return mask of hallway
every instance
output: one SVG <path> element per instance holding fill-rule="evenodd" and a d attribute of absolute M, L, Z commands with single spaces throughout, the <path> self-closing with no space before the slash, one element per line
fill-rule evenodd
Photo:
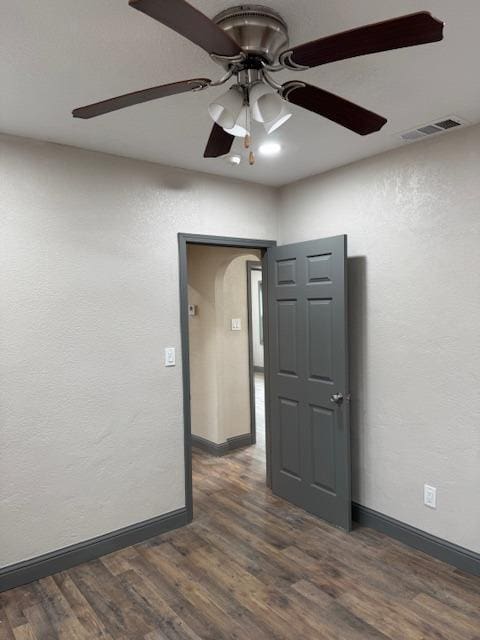
<path fill-rule="evenodd" d="M 480 585 L 479 580 L 371 530 L 358 528 L 349 536 L 273 496 L 265 486 L 265 461 L 262 446 L 250 447 L 219 458 L 194 452 L 194 497 L 195 519 L 191 525 L 21 588 L 0 594 L 0 640 L 83 640 L 100 638 L 110 640 L 356 640 L 478 640 L 480 624 Z"/>

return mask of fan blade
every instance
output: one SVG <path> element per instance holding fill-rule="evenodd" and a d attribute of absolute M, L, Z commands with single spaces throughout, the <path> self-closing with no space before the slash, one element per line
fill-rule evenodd
<path fill-rule="evenodd" d="M 224 129 L 215 123 L 213 126 L 204 154 L 204 158 L 216 158 L 227 154 L 231 149 L 235 137 L 224 131 Z"/>
<path fill-rule="evenodd" d="M 154 87 L 122 95 L 86 106 L 74 109 L 72 112 L 73 117 L 87 119 L 127 107 L 160 98 L 185 92 L 206 88 L 210 84 L 210 80 L 206 79 L 193 79 L 182 81 Z"/>
<path fill-rule="evenodd" d="M 285 100 L 318 114 L 361 135 L 367 135 L 381 129 L 387 123 L 386 119 L 347 100 L 314 86 L 293 81 L 285 83 L 280 90 L 280 94 Z"/>
<path fill-rule="evenodd" d="M 229 35 L 210 19 L 184 0 L 129 0 L 129 5 L 155 19 L 204 49 L 207 53 L 231 57 L 241 53 L 241 49 Z"/>
<path fill-rule="evenodd" d="M 361 27 L 306 43 L 298 46 L 285 53 L 284 65 L 293 69 L 297 65 L 312 67 L 336 61 L 364 55 L 439 41 L 443 39 L 443 33 L 444 23 L 436 19 L 428 12 L 419 12 L 413 14 Z"/>

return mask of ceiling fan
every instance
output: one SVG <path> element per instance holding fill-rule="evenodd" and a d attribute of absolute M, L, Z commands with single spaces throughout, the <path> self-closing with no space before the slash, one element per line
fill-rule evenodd
<path fill-rule="evenodd" d="M 73 117 L 87 119 L 140 103 L 185 92 L 196 92 L 223 85 L 234 78 L 234 82 L 225 94 L 210 104 L 209 111 L 214 123 L 204 154 L 205 158 L 216 158 L 230 152 L 235 136 L 244 137 L 246 149 L 250 146 L 250 138 L 252 119 L 263 124 L 269 134 L 291 117 L 289 103 L 302 107 L 326 118 L 360 135 L 367 135 L 380 130 L 388 122 L 385 118 L 329 92 L 300 80 L 294 80 L 279 84 L 272 74 L 286 69 L 298 72 L 332 62 L 374 53 L 440 41 L 443 37 L 443 23 L 424 11 L 357 28 L 289 48 L 288 26 L 276 11 L 260 5 L 241 5 L 225 10 L 211 20 L 184 0 L 128 0 L 131 6 L 167 26 L 207 51 L 213 60 L 224 68 L 224 73 L 218 81 L 200 78 L 171 83 L 133 92 L 72 110 Z M 249 157 L 250 165 L 255 162 L 252 150 Z"/>

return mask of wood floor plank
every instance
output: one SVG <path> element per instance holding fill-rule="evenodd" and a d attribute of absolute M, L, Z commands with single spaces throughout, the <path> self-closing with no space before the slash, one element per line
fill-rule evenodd
<path fill-rule="evenodd" d="M 144 640 L 169 640 L 169 638 L 158 630 L 151 632 L 144 636 Z"/>
<path fill-rule="evenodd" d="M 101 561 L 97 560 L 77 567 L 72 570 L 77 585 L 92 608 L 100 618 L 105 626 L 110 631 L 109 624 L 114 621 L 114 629 L 111 633 L 115 639 L 143 634 L 143 635 L 152 630 L 144 617 L 143 609 L 133 606 L 126 590 L 120 581 L 108 571 Z"/>
<path fill-rule="evenodd" d="M 67 601 L 58 587 L 53 577 L 42 578 L 39 582 L 40 591 L 44 596 L 42 603 L 43 607 L 52 627 L 54 628 L 59 640 L 86 640 L 88 635 L 71 609 Z"/>
<path fill-rule="evenodd" d="M 268 586 L 264 584 L 252 574 L 242 569 L 238 563 L 224 554 L 209 548 L 202 548 L 196 552 L 192 561 L 196 562 L 206 571 L 210 571 L 217 579 L 226 583 L 237 599 L 246 607 L 255 610 L 259 619 L 263 618 L 270 627 L 275 637 L 288 638 L 290 633 L 287 625 L 293 625 L 300 637 L 316 637 L 320 640 L 327 637 L 322 631 L 311 626 L 310 622 L 306 622 L 304 617 L 305 611 L 293 609 L 287 594 Z"/>
<path fill-rule="evenodd" d="M 31 584 L 0 595 L 0 640 L 480 640 L 480 580 L 372 530 L 359 528 L 347 535 L 272 494 L 265 486 L 264 437 L 260 426 L 258 446 L 238 450 L 218 459 L 196 450 L 193 455 L 194 515 L 193 524 Z"/>
<path fill-rule="evenodd" d="M 129 570 L 129 560 L 135 557 L 138 553 L 135 547 L 128 547 L 128 548 L 109 554 L 101 558 L 101 562 L 111 574 L 115 576 Z"/>
<path fill-rule="evenodd" d="M 43 606 L 36 604 L 38 605 L 33 605 L 24 609 L 24 614 L 30 625 L 34 629 L 37 640 L 58 640 L 58 636 Z"/>
<path fill-rule="evenodd" d="M 31 625 L 27 623 L 18 627 L 14 628 L 14 634 L 15 640 L 38 640 L 38 639 Z"/>
<path fill-rule="evenodd" d="M 208 574 L 196 571 L 195 565 L 190 560 L 195 553 L 195 549 L 187 556 L 183 555 L 168 543 L 159 550 L 159 555 L 162 559 L 162 568 L 171 576 L 179 576 L 190 584 L 197 585 L 198 595 L 205 600 L 210 609 L 217 608 L 216 620 L 220 617 L 228 621 L 227 638 L 229 632 L 236 633 L 241 637 L 256 637 L 260 640 L 268 640 L 261 630 L 249 616 L 249 612 L 239 604 L 232 593 L 227 591 Z"/>
<path fill-rule="evenodd" d="M 343 607 L 360 619 L 388 637 L 397 640 L 415 640 L 427 637 L 446 639 L 437 623 L 425 617 L 425 621 L 416 615 L 410 603 L 408 594 L 402 594 L 402 585 L 385 584 L 383 588 L 370 579 L 366 569 L 363 580 L 344 567 L 343 571 L 337 566 L 331 565 L 324 561 L 319 561 L 311 571 L 310 581 L 320 592 L 324 592 L 336 599 Z M 305 566 L 311 566 L 312 560 L 308 555 L 295 548 L 290 548 L 284 552 L 294 561 Z M 392 596 L 392 589 L 396 595 Z"/>
<path fill-rule="evenodd" d="M 2 606 L 0 606 L 0 640 L 15 640 L 12 629 L 7 616 L 5 608 Z"/>
<path fill-rule="evenodd" d="M 177 615 L 180 616 L 187 626 L 200 636 L 204 640 L 215 640 L 223 637 L 220 629 L 208 614 L 204 607 L 200 608 L 192 604 L 191 600 L 179 589 L 175 581 L 172 582 L 168 577 L 163 574 L 162 565 L 150 560 L 142 555 L 131 563 L 135 570 L 144 581 L 149 584 L 160 594 L 162 598 Z"/>
<path fill-rule="evenodd" d="M 36 600 L 34 592 L 31 586 L 27 585 L 14 590 L 5 592 L 4 594 L 0 594 L 0 604 L 2 607 L 6 621 L 8 621 L 10 627 L 13 628 L 28 624 L 28 621 L 23 612 L 24 608 L 35 604 Z"/>
<path fill-rule="evenodd" d="M 435 619 L 445 630 L 448 636 L 452 638 L 456 638 L 473 637 L 475 633 L 480 633 L 480 626 L 477 620 L 473 620 L 468 616 L 445 605 L 426 593 L 421 593 L 413 599 L 414 606 L 414 611 L 422 616 L 426 614 L 430 618 Z"/>
<path fill-rule="evenodd" d="M 121 575 L 121 580 L 128 589 L 134 600 L 141 606 L 148 609 L 153 622 L 154 631 L 146 635 L 147 639 L 152 634 L 170 640 L 202 640 L 167 604 L 152 584 L 143 578 L 135 570 L 131 570 Z"/>
<path fill-rule="evenodd" d="M 73 580 L 67 572 L 62 572 L 53 577 L 58 586 L 62 594 L 68 603 L 72 611 L 82 626 L 86 631 L 89 637 L 93 639 L 108 640 L 112 640 L 112 636 L 108 632 L 105 626 L 95 613 L 90 605 Z"/>
<path fill-rule="evenodd" d="M 213 572 L 207 572 L 195 562 L 196 555 L 199 551 L 212 548 L 206 540 L 203 544 L 198 544 L 195 548 L 190 551 L 186 557 L 179 555 L 173 560 L 178 568 L 183 570 L 192 581 L 202 584 L 213 597 L 214 601 L 220 606 L 227 616 L 235 620 L 238 624 L 244 637 L 254 637 L 260 640 L 268 640 L 272 636 L 265 630 L 265 626 L 258 620 L 251 616 L 249 609 L 240 600 L 236 598 L 236 593 L 226 587 L 221 580 L 219 582 Z"/>
<path fill-rule="evenodd" d="M 312 584 L 307 581 L 301 581 L 291 586 L 294 590 L 311 602 L 313 607 L 318 607 L 319 602 L 323 602 L 321 621 L 322 626 L 331 633 L 334 638 L 336 634 L 353 640 L 362 640 L 367 637 L 370 640 L 388 640 L 388 636 L 371 625 L 366 621 L 341 605 L 339 601 L 320 590 Z"/>
<path fill-rule="evenodd" d="M 152 618 L 154 621 L 155 630 L 151 632 L 168 640 L 201 640 L 201 638 L 189 627 L 185 621 L 173 611 L 150 582 L 140 577 L 136 571 L 132 570 L 122 575 L 122 579 L 132 595 L 137 601 L 141 601 L 143 606 L 150 609 Z"/>
<path fill-rule="evenodd" d="M 205 614 L 218 629 L 223 638 L 236 637 L 240 638 L 245 637 L 245 629 L 229 602 L 220 598 L 215 592 L 203 586 L 182 561 L 183 557 L 167 543 L 157 550 L 154 562 L 160 561 L 164 578 L 176 583 L 177 590 L 188 599 L 193 607 L 204 610 Z M 258 634 L 258 629 L 254 627 L 254 632 Z M 181 558 L 175 558 L 176 554 Z"/>

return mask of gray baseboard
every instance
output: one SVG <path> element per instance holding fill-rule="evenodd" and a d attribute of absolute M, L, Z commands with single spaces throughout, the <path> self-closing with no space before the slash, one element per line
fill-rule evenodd
<path fill-rule="evenodd" d="M 264 367 L 254 365 L 256 366 L 252 367 L 254 368 L 254 372 L 260 373 L 264 373 Z"/>
<path fill-rule="evenodd" d="M 408 546 L 412 547 L 454 566 L 461 570 L 480 577 L 480 554 L 474 552 L 437 537 L 397 520 L 356 503 L 352 503 L 352 507 L 354 520 L 361 525 L 374 529 L 400 541 Z"/>
<path fill-rule="evenodd" d="M 192 441 L 192 446 L 208 453 L 213 456 L 222 456 L 229 452 L 228 446 L 227 442 L 220 444 L 214 443 L 200 436 L 192 435 L 191 437 Z"/>
<path fill-rule="evenodd" d="M 182 526 L 188 523 L 187 509 L 183 508 L 178 510 L 144 521 L 89 540 L 12 565 L 0 569 L 0 592 L 17 587 L 64 570 L 150 538 Z"/>
<path fill-rule="evenodd" d="M 192 445 L 208 453 L 213 456 L 220 457 L 236 449 L 252 445 L 253 443 L 252 434 L 248 433 L 226 439 L 228 440 L 224 443 L 219 444 L 211 442 L 207 439 L 192 434 Z"/>
<path fill-rule="evenodd" d="M 252 437 L 252 433 L 247 433 L 249 434 L 245 434 L 228 438 L 227 441 L 229 451 L 244 447 L 249 446 L 253 444 Z"/>

